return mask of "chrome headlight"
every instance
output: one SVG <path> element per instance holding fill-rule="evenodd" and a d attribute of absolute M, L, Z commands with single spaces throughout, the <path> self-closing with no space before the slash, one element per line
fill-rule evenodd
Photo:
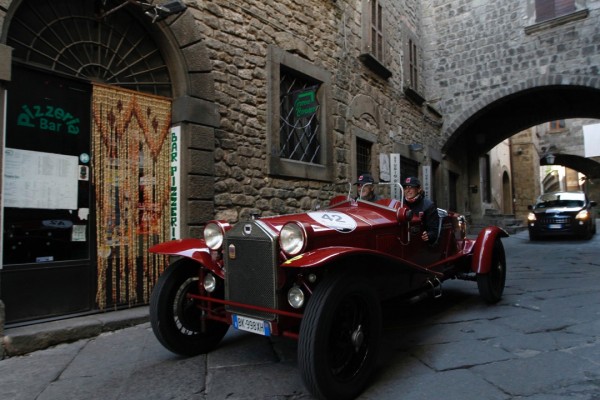
<path fill-rule="evenodd" d="M 297 286 L 293 286 L 288 292 L 288 302 L 292 307 L 297 309 L 303 306 L 305 300 L 305 296 L 302 290 Z"/>
<path fill-rule="evenodd" d="M 293 256 L 301 253 L 306 248 L 307 236 L 304 227 L 298 223 L 294 222 L 286 223 L 281 230 L 279 238 L 279 243 L 282 250 L 286 255 Z"/>
<path fill-rule="evenodd" d="M 204 288 L 206 292 L 211 293 L 215 290 L 217 285 L 217 281 L 214 275 L 210 273 L 207 273 L 204 278 L 203 283 Z"/>
<path fill-rule="evenodd" d="M 536 221 L 536 217 L 534 213 L 530 212 L 529 214 L 528 212 L 527 220 L 530 221 Z"/>
<path fill-rule="evenodd" d="M 222 227 L 216 223 L 212 222 L 208 223 L 204 229 L 204 238 L 207 246 L 212 250 L 216 250 L 220 249 L 223 243 L 224 231 Z"/>
<path fill-rule="evenodd" d="M 590 216 L 589 210 L 581 210 L 576 216 L 575 218 L 578 220 L 587 220 Z"/>

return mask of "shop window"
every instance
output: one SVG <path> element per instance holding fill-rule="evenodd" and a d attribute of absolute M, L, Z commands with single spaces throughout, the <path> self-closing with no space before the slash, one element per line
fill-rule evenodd
<path fill-rule="evenodd" d="M 40 265 L 61 261 L 90 259 L 90 195 L 90 156 L 89 113 L 91 88 L 89 84 L 52 76 L 16 66 L 8 90 L 7 113 L 7 131 L 4 155 L 3 201 L 4 209 L 3 244 L 3 265 L 20 264 L 36 264 Z"/>
<path fill-rule="evenodd" d="M 407 177 L 412 176 L 418 177 L 418 168 L 419 164 L 417 161 L 401 156 L 400 168 L 401 170 L 401 179 L 403 179 Z"/>
<path fill-rule="evenodd" d="M 275 175 L 322 180 L 332 180 L 332 142 L 330 125 L 327 113 L 330 87 L 330 75 L 325 71 L 296 56 L 272 46 L 270 50 L 269 61 L 272 77 L 269 81 L 269 114 L 271 118 L 269 122 L 269 174 Z"/>

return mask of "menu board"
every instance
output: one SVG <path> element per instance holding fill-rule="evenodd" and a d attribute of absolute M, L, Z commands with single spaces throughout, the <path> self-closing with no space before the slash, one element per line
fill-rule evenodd
<path fill-rule="evenodd" d="M 78 208 L 78 179 L 79 169 L 77 156 L 32 151 L 10 148 L 6 148 L 4 156 L 4 174 L 3 185 L 4 207 L 46 209 L 55 209 L 74 210 Z"/>

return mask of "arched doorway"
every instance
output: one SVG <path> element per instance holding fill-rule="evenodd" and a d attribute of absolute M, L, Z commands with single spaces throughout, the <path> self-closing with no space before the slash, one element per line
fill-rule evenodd
<path fill-rule="evenodd" d="M 165 39 L 159 40 L 161 31 L 131 4 L 102 18 L 102 7 L 112 7 L 122 2 L 105 1 L 27 0 L 10 9 L 6 43 L 13 48 L 13 77 L 7 88 L 7 120 L 5 157 L 14 179 L 4 181 L 4 216 L 2 294 L 6 307 L 6 320 L 9 324 L 76 313 L 141 304 L 147 301 L 149 291 L 165 260 L 147 258 L 147 247 L 151 241 L 164 239 L 166 224 L 155 221 L 158 214 L 162 220 L 169 218 L 156 201 L 169 177 L 163 162 L 156 161 L 160 148 L 168 149 L 168 131 L 171 121 L 172 75 L 179 74 L 169 70 L 164 56 Z M 119 94 L 111 95 L 113 103 L 98 101 L 93 87 L 114 87 Z M 102 218 L 104 212 L 120 220 L 116 229 Z M 131 240 L 145 235 L 159 235 L 149 240 Z M 147 224 L 161 225 L 163 232 L 158 233 Z M 112 261 L 100 268 L 105 258 Z"/>

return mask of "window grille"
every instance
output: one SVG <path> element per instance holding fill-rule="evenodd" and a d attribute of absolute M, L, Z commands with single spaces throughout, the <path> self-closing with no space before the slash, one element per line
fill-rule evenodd
<path fill-rule="evenodd" d="M 319 113 L 320 105 L 317 99 L 317 92 L 320 86 L 320 82 L 316 81 L 287 68 L 282 67 L 280 78 L 280 157 L 310 163 L 320 163 L 321 144 L 319 136 L 320 128 Z"/>
<path fill-rule="evenodd" d="M 372 143 L 364 139 L 356 138 L 356 160 L 357 176 L 366 173 L 371 173 L 371 153 Z"/>
<path fill-rule="evenodd" d="M 171 97 L 171 81 L 166 64 L 146 26 L 134 16 L 138 9 L 128 5 L 121 10 L 101 19 L 98 16 L 100 1 L 44 0 L 22 1 L 12 21 L 8 33 L 7 44 L 14 48 L 13 55 L 15 61 L 40 67 L 64 75 L 113 85 L 147 93 Z M 117 3 L 113 0 L 107 0 L 107 8 Z"/>

